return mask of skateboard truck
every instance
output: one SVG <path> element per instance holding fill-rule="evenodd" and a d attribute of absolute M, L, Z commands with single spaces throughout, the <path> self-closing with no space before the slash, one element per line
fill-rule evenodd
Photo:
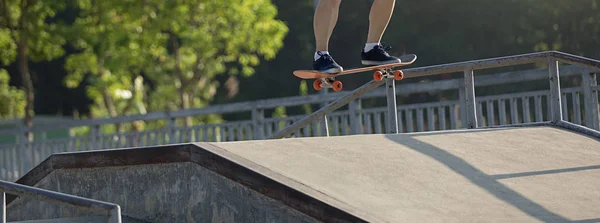
<path fill-rule="evenodd" d="M 318 91 L 322 90 L 324 88 L 331 88 L 335 91 L 341 91 L 343 85 L 341 81 L 335 79 L 335 77 L 327 77 L 323 78 L 316 79 L 313 83 L 313 88 Z M 385 78 L 393 78 L 398 81 L 402 80 L 405 76 L 401 70 L 392 71 L 392 69 L 381 69 L 373 73 L 373 79 L 377 81 L 381 81 Z"/>
<path fill-rule="evenodd" d="M 322 90 L 324 88 L 333 88 L 334 92 L 335 90 L 336 92 L 341 90 L 343 86 L 341 81 L 337 80 L 336 81 L 334 77 L 325 77 L 327 78 L 322 78 L 316 79 L 313 83 L 313 88 L 318 91 Z"/>
<path fill-rule="evenodd" d="M 383 78 L 393 78 L 398 81 L 402 80 L 404 77 L 404 75 L 402 71 L 401 70 L 397 70 L 392 72 L 392 69 L 388 69 L 382 69 L 378 71 L 374 72 L 373 76 L 374 80 L 379 81 L 383 80 Z"/>

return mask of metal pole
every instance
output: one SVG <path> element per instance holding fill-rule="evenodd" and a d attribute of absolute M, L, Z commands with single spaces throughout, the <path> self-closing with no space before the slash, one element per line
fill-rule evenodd
<path fill-rule="evenodd" d="M 7 192 L 17 196 L 26 197 L 46 202 L 65 204 L 78 209 L 90 211 L 97 213 L 109 214 L 109 222 L 114 223 L 121 223 L 122 221 L 120 213 L 120 206 L 116 204 L 91 199 L 77 196 L 29 186 L 0 180 L 0 190 L 2 194 L 2 216 L 4 223 L 5 223 L 4 219 L 6 218 L 6 201 L 5 193 Z"/>
<path fill-rule="evenodd" d="M 91 140 L 91 145 L 92 143 L 91 149 L 101 149 L 101 147 L 99 143 L 98 144 L 98 139 L 101 138 L 100 135 L 100 125 L 95 125 L 91 126 L 91 134 L 90 132 Z"/>
<path fill-rule="evenodd" d="M 253 109 L 251 114 L 254 127 L 254 139 L 259 140 L 261 140 L 265 138 L 264 129 L 264 109 L 260 108 L 256 108 L 254 109 Z"/>
<path fill-rule="evenodd" d="M 167 120 L 168 138 L 169 138 L 168 142 L 171 143 L 178 143 L 175 138 L 176 126 L 176 118 L 174 117 L 169 117 Z"/>
<path fill-rule="evenodd" d="M 122 223 L 121 215 L 120 206 L 118 206 L 110 210 L 109 216 L 108 223 Z"/>
<path fill-rule="evenodd" d="M 550 116 L 551 122 L 557 123 L 562 121 L 562 108 L 560 84 L 559 73 L 558 61 L 550 56 L 548 59 L 549 78 L 550 86 Z"/>
<path fill-rule="evenodd" d="M 3 191 L 1 194 L 2 209 L 1 213 L 2 211 L 0 218 L 1 216 L 1 221 L 2 223 L 6 223 L 7 214 L 6 213 L 6 193 Z"/>
<path fill-rule="evenodd" d="M 395 83 L 395 79 L 391 78 L 386 78 L 386 86 L 388 114 L 388 119 L 386 123 L 388 133 L 393 134 L 397 134 L 398 132 L 398 122 L 397 109 L 396 98 Z"/>
<path fill-rule="evenodd" d="M 292 133 L 313 122 L 320 119 L 330 112 L 335 110 L 345 105 L 351 101 L 380 86 L 383 84 L 383 81 L 377 81 L 373 80 L 368 83 L 343 96 L 331 103 L 308 115 L 279 131 L 270 136 L 269 139 L 276 139 L 286 137 Z"/>
<path fill-rule="evenodd" d="M 589 72 L 584 72 L 582 75 L 582 81 L 584 98 L 585 120 L 584 122 L 587 127 L 597 130 L 600 130 L 599 124 L 600 124 L 599 120 L 598 111 L 598 104 L 597 93 L 593 90 L 597 85 L 596 73 L 591 73 Z"/>
<path fill-rule="evenodd" d="M 361 102 L 360 98 L 356 99 L 349 102 L 349 108 L 350 118 L 349 116 L 351 129 L 351 134 L 362 134 L 362 120 L 360 112 L 361 106 Z"/>
<path fill-rule="evenodd" d="M 466 113 L 466 120 L 467 128 L 471 129 L 478 127 L 477 114 L 477 110 L 475 98 L 474 83 L 474 77 L 473 70 L 464 71 L 464 78 L 465 106 L 464 106 Z"/>
<path fill-rule="evenodd" d="M 327 115 L 325 115 L 323 116 L 324 122 L 324 131 L 327 137 L 331 136 L 329 134 L 328 122 Z"/>
<path fill-rule="evenodd" d="M 465 82 L 463 81 L 459 81 L 458 95 L 459 99 L 459 108 L 460 114 L 456 117 L 452 117 L 454 118 L 458 118 L 460 121 L 460 128 L 462 128 L 466 126 L 468 126 L 467 116 L 466 103 Z"/>

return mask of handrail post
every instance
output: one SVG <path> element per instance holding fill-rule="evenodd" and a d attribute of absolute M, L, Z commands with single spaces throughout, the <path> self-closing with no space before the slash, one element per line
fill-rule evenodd
<path fill-rule="evenodd" d="M 477 113 L 477 109 L 475 97 L 474 79 L 474 75 L 473 70 L 465 70 L 464 73 L 464 91 L 465 95 L 464 100 L 464 105 L 466 120 L 466 126 L 470 129 L 479 127 L 478 126 Z"/>
<path fill-rule="evenodd" d="M 386 81 L 387 104 L 387 106 L 388 118 L 386 124 L 387 133 L 392 134 L 397 134 L 398 132 L 398 120 L 397 111 L 396 96 L 395 83 L 395 79 L 391 78 L 387 78 Z"/>
<path fill-rule="evenodd" d="M 254 139 L 256 140 L 260 140 L 265 138 L 264 129 L 264 109 L 260 108 L 256 108 L 252 110 L 252 119 L 254 127 Z"/>
<path fill-rule="evenodd" d="M 321 132 L 325 134 L 326 138 L 327 137 L 331 136 L 329 134 L 328 118 L 326 114 L 323 117 L 323 119 L 321 127 Z M 324 96 L 328 94 L 328 88 L 324 88 L 318 93 L 322 96 Z M 320 104 L 320 108 L 326 107 L 328 103 L 329 102 L 324 102 Z M 319 1 L 317 0 L 315 0 L 315 11 Z"/>
<path fill-rule="evenodd" d="M 466 107 L 466 100 L 465 85 L 464 81 L 459 81 L 458 91 L 459 107 L 459 111 L 460 111 L 457 118 L 460 120 L 460 126 L 461 128 L 467 125 L 467 117 L 466 119 L 467 115 L 466 116 L 467 111 L 465 107 Z M 456 127 L 458 128 L 458 123 Z"/>
<path fill-rule="evenodd" d="M 100 125 L 92 125 L 90 135 L 91 133 L 91 139 L 92 149 L 102 149 L 102 144 L 101 130 Z"/>
<path fill-rule="evenodd" d="M 326 114 L 323 117 L 323 124 L 321 128 L 322 128 L 323 132 L 324 132 L 326 137 L 329 137 L 330 135 L 329 133 L 328 118 Z"/>
<path fill-rule="evenodd" d="M 20 156 L 24 158 L 20 159 L 20 165 L 18 159 L 14 161 L 18 162 L 17 163 L 16 167 L 18 171 L 25 171 L 33 167 L 33 155 L 31 150 L 30 149 L 31 142 L 27 136 L 29 132 L 29 130 L 24 128 L 22 123 L 17 126 L 21 127 L 22 128 L 18 131 L 16 137 L 15 135 L 16 145 L 16 151 L 19 157 Z M 20 168 L 21 164 L 23 166 L 25 170 L 21 170 Z"/>
<path fill-rule="evenodd" d="M 584 72 L 582 75 L 582 80 L 584 100 L 584 104 L 585 118 L 584 122 L 587 127 L 597 130 L 600 130 L 599 116 L 598 111 L 598 102 L 597 93 L 593 89 L 597 86 L 596 73 L 588 72 Z"/>
<path fill-rule="evenodd" d="M 179 143 L 175 140 L 176 124 L 176 118 L 172 117 L 169 117 L 167 120 L 167 127 L 166 125 L 169 140 L 167 141 L 170 143 Z"/>
<path fill-rule="evenodd" d="M 351 134 L 361 134 L 362 132 L 362 125 L 361 120 L 362 120 L 360 112 L 361 106 L 361 102 L 360 98 L 359 98 L 349 102 L 348 107 L 349 105 L 349 117 L 351 129 Z"/>
<path fill-rule="evenodd" d="M 117 206 L 110 211 L 109 216 L 108 223 L 122 223 L 121 220 L 121 213 L 120 206 Z"/>
<path fill-rule="evenodd" d="M 549 80 L 550 84 L 550 122 L 557 123 L 563 120 L 562 115 L 561 93 L 560 86 L 559 72 L 558 61 L 552 57 L 548 57 Z"/>
<path fill-rule="evenodd" d="M 1 200 L 2 204 L 1 209 L 2 207 L 1 214 L 1 223 L 6 223 L 7 216 L 6 209 L 6 194 L 3 190 L 1 193 Z"/>

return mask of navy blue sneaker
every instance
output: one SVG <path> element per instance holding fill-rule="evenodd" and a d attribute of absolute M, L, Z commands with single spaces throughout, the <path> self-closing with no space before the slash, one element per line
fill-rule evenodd
<path fill-rule="evenodd" d="M 364 52 L 364 48 L 361 53 L 362 61 L 363 66 L 364 65 L 380 65 L 394 63 L 400 63 L 401 61 L 398 57 L 391 56 L 385 51 L 391 49 L 391 47 L 387 46 L 389 47 L 384 48 L 380 45 L 376 45 L 374 48 L 367 52 Z"/>
<path fill-rule="evenodd" d="M 333 58 L 328 54 L 324 54 L 320 52 L 316 53 L 321 56 L 320 57 L 320 58 L 313 62 L 313 70 L 315 70 L 324 73 L 330 73 L 328 74 L 342 72 L 343 68 L 333 60 Z"/>

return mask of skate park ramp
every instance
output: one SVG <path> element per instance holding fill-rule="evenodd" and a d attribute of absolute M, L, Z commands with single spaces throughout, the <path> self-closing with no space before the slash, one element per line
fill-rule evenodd
<path fill-rule="evenodd" d="M 19 183 L 119 204 L 123 215 L 129 218 L 147 222 L 600 222 L 600 138 L 553 126 L 532 126 L 400 134 L 382 134 L 208 143 L 203 142 L 146 148 L 135 148 L 59 154 L 53 155 L 18 181 Z M 76 218 L 86 215 L 70 209 L 32 200 L 9 197 L 8 221 L 66 217 Z"/>

